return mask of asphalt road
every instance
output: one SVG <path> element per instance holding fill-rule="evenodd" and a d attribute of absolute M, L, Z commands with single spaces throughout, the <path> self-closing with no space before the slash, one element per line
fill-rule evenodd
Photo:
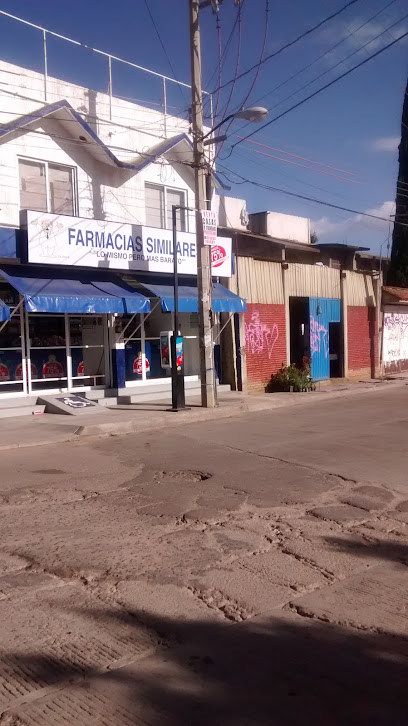
<path fill-rule="evenodd" d="M 306 404 L 141 435 L 115 436 L 2 452 L 0 495 L 0 723 L 21 726 L 95 725 L 214 726 L 402 726 L 407 722 L 408 696 L 408 463 L 407 458 L 408 386 L 392 384 L 359 394 L 322 401 L 312 395 Z"/>

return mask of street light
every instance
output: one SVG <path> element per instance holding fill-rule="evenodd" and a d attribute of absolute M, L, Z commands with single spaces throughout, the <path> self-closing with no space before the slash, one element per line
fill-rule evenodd
<path fill-rule="evenodd" d="M 203 141 L 208 137 L 216 130 L 222 125 L 228 121 L 234 119 L 238 119 L 245 120 L 250 122 L 259 123 L 266 119 L 268 112 L 267 108 L 261 107 L 251 107 L 246 109 L 242 109 L 235 113 L 229 115 L 223 119 L 206 134 L 203 137 Z"/>

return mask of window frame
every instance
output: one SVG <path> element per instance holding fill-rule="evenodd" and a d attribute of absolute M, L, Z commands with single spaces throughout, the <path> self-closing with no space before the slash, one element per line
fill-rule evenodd
<path fill-rule="evenodd" d="M 61 164 L 57 162 L 53 161 L 21 155 L 17 155 L 17 170 L 18 182 L 19 204 L 19 210 L 23 211 L 21 203 L 20 174 L 20 161 L 25 161 L 43 165 L 45 169 L 46 197 L 47 211 L 40 213 L 47 214 L 56 214 L 50 211 L 50 197 L 49 174 L 49 165 L 56 167 L 60 167 L 69 170 L 71 174 L 73 206 L 72 216 L 78 217 L 78 196 L 77 171 L 77 167 L 66 164 Z M 60 216 L 70 216 L 72 215 L 66 215 L 60 214 Z"/>
<path fill-rule="evenodd" d="M 145 201 L 145 214 L 146 212 L 146 186 L 153 187 L 163 191 L 164 208 L 163 211 L 164 225 L 164 229 L 170 229 L 172 228 L 167 226 L 168 215 L 168 211 L 167 192 L 170 191 L 178 192 L 184 195 L 185 217 L 185 230 L 177 230 L 183 232 L 189 232 L 189 225 L 188 202 L 188 190 L 176 187 L 173 187 L 154 183 L 154 182 L 144 181 Z M 146 217 L 146 226 L 152 226 L 148 224 Z"/>

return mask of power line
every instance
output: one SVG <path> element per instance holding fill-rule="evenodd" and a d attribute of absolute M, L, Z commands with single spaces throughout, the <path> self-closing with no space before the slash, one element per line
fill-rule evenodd
<path fill-rule="evenodd" d="M 295 176 L 292 174 L 284 173 L 280 170 L 279 171 L 272 170 L 276 175 L 283 176 L 293 182 L 294 181 L 305 186 L 310 187 L 337 197 L 344 199 L 354 199 L 354 197 L 331 191 L 326 188 L 323 188 L 310 182 Z M 271 173 L 267 160 L 264 164 L 261 160 L 251 158 L 250 150 L 242 148 L 235 153 L 242 155 L 246 163 L 249 162 L 261 168 L 265 172 L 267 164 L 268 166 L 267 173 Z"/>
<path fill-rule="evenodd" d="M 129 115 L 115 114 L 115 120 L 103 119 L 92 114 L 76 111 L 87 118 L 91 117 L 101 122 L 135 130 L 140 130 L 133 127 L 127 126 L 116 121 L 116 119 L 129 119 Z M 35 98 L 1 88 L 0 87 L 0 92 L 14 98 L 25 100 L 39 104 L 43 104 L 42 109 L 44 106 L 43 101 Z M 152 109 L 146 106 L 138 109 L 129 108 L 128 110 L 134 114 L 137 109 L 143 112 L 147 111 L 159 114 L 161 119 L 163 116 L 162 112 L 156 109 Z M 156 119 L 155 121 L 142 122 L 145 127 L 155 125 L 160 126 Z M 172 115 L 172 119 L 182 122 L 189 120 L 185 117 Z M 116 108 L 124 110 L 124 107 L 120 104 L 113 103 L 112 104 L 112 109 Z M 56 92 L 49 92 L 48 95 L 53 95 L 57 97 L 60 102 L 62 96 Z M 7 85 L 13 88 L 17 85 L 0 81 L 1 86 Z M 15 112 L 0 110 L 0 113 L 8 113 L 12 114 Z M 174 128 L 178 128 L 176 125 Z"/>
<path fill-rule="evenodd" d="M 242 28 L 242 7 L 243 3 L 239 3 L 237 11 L 238 21 L 238 39 L 237 54 L 234 79 L 231 87 L 228 99 L 223 111 L 221 121 L 223 121 L 227 114 L 228 109 L 232 98 L 235 87 L 239 69 L 241 50 Z"/>
<path fill-rule="evenodd" d="M 252 152 L 263 156 L 300 167 L 308 170 L 317 173 L 330 176 L 347 182 L 357 184 L 361 184 L 362 182 L 346 177 L 341 176 L 324 170 L 311 167 L 307 165 L 296 162 L 273 155 L 257 150 L 252 150 Z"/>
<path fill-rule="evenodd" d="M 218 86 L 216 102 L 215 108 L 213 114 L 213 118 L 216 118 L 218 111 L 219 104 L 220 100 L 221 87 L 222 71 L 222 61 L 221 63 L 222 55 L 222 49 L 221 28 L 219 14 L 217 11 L 216 18 L 216 23 L 218 42 L 218 56 L 219 60 L 218 65 Z"/>
<path fill-rule="evenodd" d="M 359 26 L 355 30 L 352 34 L 349 30 L 349 35 L 337 42 L 327 50 L 316 58 L 314 60 L 286 79 L 262 96 L 257 99 L 254 103 L 256 104 L 268 97 L 295 78 L 303 73 L 332 52 L 346 40 L 351 35 L 357 32 L 367 25 L 370 22 L 396 2 L 398 0 L 391 0 L 389 3 Z"/>
<path fill-rule="evenodd" d="M 261 65 L 263 61 L 267 42 L 269 27 L 269 0 L 266 0 L 265 13 L 266 14 L 265 21 L 264 37 L 263 40 L 260 57 L 257 68 L 256 73 L 248 91 L 246 95 L 241 104 L 243 108 L 244 107 L 250 96 L 257 82 L 259 76 Z"/>
<path fill-rule="evenodd" d="M 168 54 L 160 33 L 149 6 L 148 0 L 144 0 L 144 3 L 157 36 L 170 68 L 170 69 L 187 104 L 189 103 L 184 89 L 180 83 L 178 79 L 171 60 Z"/>
<path fill-rule="evenodd" d="M 231 42 L 238 23 L 239 15 L 237 14 L 231 30 L 226 43 L 222 52 L 221 62 L 224 64 L 229 48 Z M 219 64 L 217 63 L 206 85 L 209 87 L 212 81 L 216 74 L 219 70 Z"/>
<path fill-rule="evenodd" d="M 360 52 L 383 35 L 391 30 L 396 25 L 403 21 L 408 15 L 407 13 L 406 15 L 399 19 L 387 28 L 382 30 L 381 33 L 367 41 L 364 45 L 360 44 L 360 48 L 354 51 L 339 61 L 328 69 L 324 71 L 307 83 L 272 106 L 269 110 L 273 110 L 286 101 L 292 98 L 316 82 L 325 75 L 329 73 L 339 66 L 344 64 L 344 62 Z M 242 131 L 250 125 L 247 123 L 239 129 Z"/>
<path fill-rule="evenodd" d="M 264 144 L 260 142 L 254 141 L 249 141 L 247 142 L 270 150 L 279 152 L 300 160 L 304 161 L 336 171 L 350 175 L 356 176 L 355 172 L 350 172 L 315 160 L 311 160 L 305 157 L 291 153 L 281 149 Z M 236 135 L 238 139 L 239 138 L 244 138 Z"/>
<path fill-rule="evenodd" d="M 248 184 L 271 191 L 275 191 L 281 193 L 297 198 L 318 204 L 350 213 L 367 217 L 386 222 L 394 221 L 395 224 L 401 224 L 404 226 L 408 227 L 408 225 L 389 218 L 387 218 L 353 209 L 344 207 L 318 199 L 288 191 L 280 188 L 268 185 L 248 179 L 237 173 L 224 167 L 221 167 L 229 173 L 235 174 L 241 181 L 236 182 L 228 177 L 223 171 L 219 172 L 232 184 Z"/>
<path fill-rule="evenodd" d="M 241 103 L 241 107 L 244 107 L 256 84 L 260 73 L 260 64 L 263 59 L 266 47 L 269 27 L 269 0 L 266 0 L 265 10 L 266 14 L 265 21 L 264 37 L 260 57 L 260 61 L 255 75 L 250 86 L 250 87 Z M 225 142 L 223 142 L 216 151 L 213 164 L 220 154 Z M 228 135 L 229 130 L 233 122 L 232 118 L 225 131 L 225 135 Z M 231 99 L 233 90 L 235 86 L 235 81 L 231 88 L 228 105 Z M 238 65 L 237 63 L 236 76 L 238 72 Z M 241 9 L 243 3 L 240 4 L 239 9 Z"/>
<path fill-rule="evenodd" d="M 383 35 L 389 31 L 408 17 L 408 13 L 406 15 L 400 18 L 387 28 L 383 30 L 376 36 L 367 41 L 364 45 L 360 45 L 360 48 L 357 49 L 317 76 L 303 86 L 286 97 L 273 106 L 270 110 L 275 108 L 299 93 L 329 73 L 340 65 L 344 64 L 346 60 L 348 60 L 360 52 Z"/>
<path fill-rule="evenodd" d="M 357 69 L 364 65 L 384 52 L 406 37 L 408 36 L 408 31 L 407 31 L 385 46 L 366 58 L 356 65 L 320 88 L 291 107 L 261 126 L 261 127 L 244 137 L 231 146 L 231 153 L 236 146 L 258 133 L 269 126 L 273 123 L 305 103 L 350 74 Z"/>
<path fill-rule="evenodd" d="M 262 64 L 275 57 L 285 50 L 291 47 L 310 34 L 321 27 L 328 22 L 339 15 L 352 5 L 360 0 L 350 0 L 345 5 L 335 12 L 325 18 L 317 24 L 302 33 L 293 40 L 280 47 L 280 48 L 267 56 L 261 61 L 260 61 L 242 73 L 237 78 L 237 80 L 247 75 Z M 230 80 L 221 85 L 220 90 L 231 84 L 234 80 Z M 215 89 L 212 93 L 216 93 L 220 89 Z"/>

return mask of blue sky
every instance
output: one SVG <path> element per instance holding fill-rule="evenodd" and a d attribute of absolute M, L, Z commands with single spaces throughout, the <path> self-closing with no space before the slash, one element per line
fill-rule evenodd
<path fill-rule="evenodd" d="M 393 211 L 402 103 L 407 74 L 407 44 L 406 39 L 299 108 L 257 133 L 252 139 L 271 148 L 242 142 L 230 153 L 231 145 L 237 142 L 243 123 L 236 120 L 229 130 L 229 139 L 219 154 L 222 167 L 252 180 L 339 205 L 387 217 Z M 408 9 L 404 0 L 358 0 L 338 17 L 264 64 L 247 104 L 258 102 L 270 109 L 270 119 L 408 30 Z M 1 9 L 157 71 L 173 75 L 149 17 L 144 0 L 85 0 L 71 0 L 69 5 L 51 0 L 2 0 Z M 388 235 L 388 224 L 244 184 L 231 186 L 231 194 L 247 199 L 249 211 L 273 210 L 310 217 L 320 240 L 365 245 L 376 251 Z M 272 52 L 344 5 L 346 0 L 293 0 L 283 3 L 270 1 L 269 28 L 266 53 Z M 147 0 L 179 81 L 189 82 L 188 10 L 187 0 Z M 88 51 L 53 39 L 49 43 L 49 71 L 52 75 L 107 91 L 106 60 Z M 42 71 L 40 33 L 0 16 L 1 58 Z M 266 0 L 244 0 L 242 11 L 242 37 L 239 70 L 245 70 L 259 60 L 264 34 Z M 136 71 L 114 65 L 114 90 L 121 95 L 152 103 L 162 102 L 162 86 Z M 218 49 L 215 17 L 208 8 L 201 15 L 204 88 L 211 91 L 217 88 Z M 225 45 L 238 12 L 233 0 L 224 0 L 220 14 L 222 46 Z M 227 50 L 222 71 L 222 83 L 233 78 L 236 69 L 238 38 L 237 27 Z M 228 113 L 239 108 L 254 78 L 252 73 L 236 83 Z M 175 85 L 168 97 L 176 112 L 185 115 L 190 96 Z M 223 112 L 230 93 L 230 85 L 220 95 L 219 111 Z M 244 133 L 255 130 L 253 123 Z"/>

